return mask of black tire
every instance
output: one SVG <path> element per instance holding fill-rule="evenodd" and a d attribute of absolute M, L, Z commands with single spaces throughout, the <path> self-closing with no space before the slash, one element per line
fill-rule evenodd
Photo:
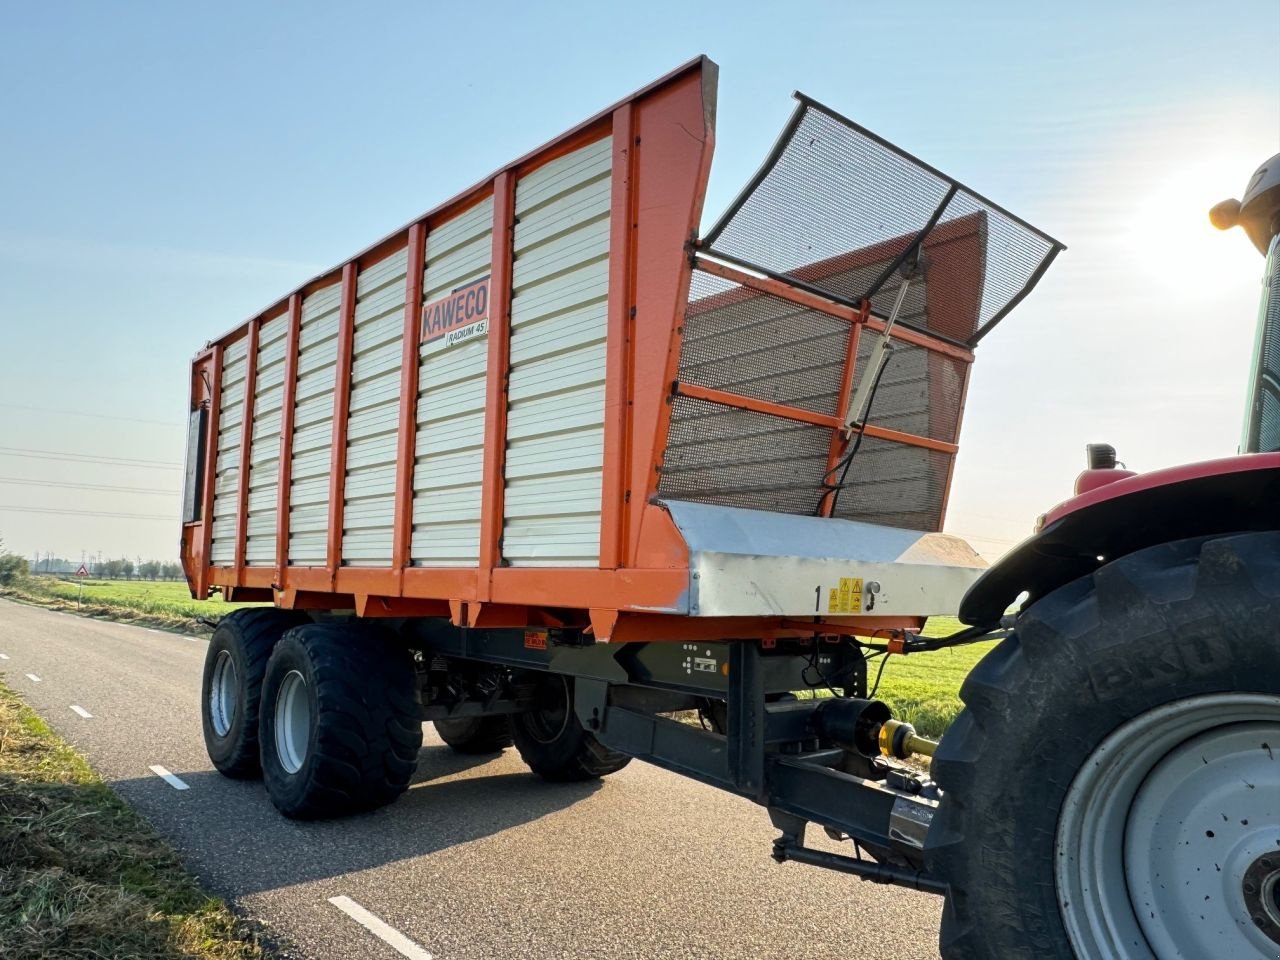
<path fill-rule="evenodd" d="M 1280 661 L 1275 626 L 1280 620 L 1280 534 L 1263 533 L 1179 541 L 1151 548 L 1112 562 L 1040 600 L 1019 616 L 1014 633 L 981 661 L 962 686 L 963 711 L 943 738 L 931 769 L 945 795 L 925 846 L 928 869 L 950 885 L 941 931 L 941 954 L 948 960 L 1076 960 L 1062 919 L 1054 871 L 1057 825 L 1072 779 L 1105 738 L 1123 724 L 1164 704 L 1204 694 L 1238 692 L 1280 695 Z"/>
<path fill-rule="evenodd" d="M 272 608 L 247 608 L 234 611 L 220 619 L 210 641 L 203 670 L 201 711 L 204 740 L 209 758 L 217 769 L 226 776 L 240 779 L 258 777 L 261 772 L 259 750 L 259 705 L 266 666 L 273 648 L 286 631 L 307 619 L 300 613 Z M 215 676 L 222 678 L 228 662 L 234 670 L 234 709 L 219 708 L 225 699 L 212 697 Z"/>
<path fill-rule="evenodd" d="M 499 753 L 513 744 L 510 719 L 506 714 L 433 721 L 439 737 L 456 752 L 468 755 Z"/>
<path fill-rule="evenodd" d="M 421 749 L 422 731 L 413 660 L 409 651 L 381 632 L 358 624 L 310 624 L 292 629 L 279 641 L 268 664 L 263 688 L 260 733 L 263 776 L 273 804 L 286 816 L 298 819 L 326 818 L 371 809 L 390 803 L 408 788 Z M 295 673 L 308 710 L 305 745 L 297 770 L 290 771 L 281 756 L 277 707 L 283 685 Z"/>
<path fill-rule="evenodd" d="M 607 748 L 582 726 L 573 709 L 573 679 L 556 674 L 543 674 L 536 677 L 535 688 L 536 709 L 512 716 L 511 724 L 513 741 L 522 759 L 536 775 L 550 782 L 572 782 L 599 778 L 620 770 L 630 762 L 630 757 Z"/>

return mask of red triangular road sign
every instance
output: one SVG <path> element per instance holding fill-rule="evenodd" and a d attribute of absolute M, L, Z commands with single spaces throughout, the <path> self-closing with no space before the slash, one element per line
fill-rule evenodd
<path fill-rule="evenodd" d="M 86 577 L 90 574 L 85 564 L 82 563 L 77 570 L 75 574 L 78 577 Z"/>

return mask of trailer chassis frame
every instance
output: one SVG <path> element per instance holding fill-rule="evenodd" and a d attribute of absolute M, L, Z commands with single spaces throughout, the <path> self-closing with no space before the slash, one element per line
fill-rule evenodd
<path fill-rule="evenodd" d="M 939 797 L 927 776 L 872 753 L 853 731 L 859 716 L 889 716 L 884 706 L 866 699 L 866 657 L 852 637 L 767 642 L 758 640 L 603 644 L 574 631 L 457 628 L 444 620 L 402 621 L 400 632 L 423 657 L 488 665 L 515 671 L 553 672 L 573 679 L 574 712 L 583 726 L 608 748 L 763 805 L 780 833 L 770 853 L 779 863 L 790 860 L 857 875 L 866 880 L 941 894 L 946 885 L 925 872 L 923 843 Z M 516 712 L 531 705 L 511 697 L 447 707 L 424 702 L 424 720 Z M 832 839 L 852 841 L 857 856 L 843 856 L 805 846 L 808 826 L 821 827 Z M 815 688 L 835 677 L 827 695 L 797 700 L 792 691 Z M 697 726 L 670 715 L 683 710 L 698 710 L 705 720 Z M 708 704 L 723 702 L 722 721 L 705 722 Z"/>

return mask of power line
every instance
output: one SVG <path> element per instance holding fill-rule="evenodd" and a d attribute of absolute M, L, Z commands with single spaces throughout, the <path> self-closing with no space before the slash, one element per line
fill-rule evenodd
<path fill-rule="evenodd" d="M 135 417 L 129 417 L 74 410 L 67 410 L 48 408 L 31 405 L 4 402 L 0 403 L 0 407 L 67 416 L 76 416 L 94 419 L 134 423 L 150 424 L 178 428 L 182 426 L 180 421 L 163 420 Z"/>
<path fill-rule="evenodd" d="M 146 488 L 114 485 L 28 479 L 7 477 L 0 477 L 0 483 L 92 490 L 121 493 L 148 495 L 161 495 L 178 496 L 179 490 L 168 488 Z"/>
<path fill-rule="evenodd" d="M 177 524 L 177 516 L 93 511 L 17 506 L 0 504 L 0 512 L 69 515 L 103 518 L 113 518 L 143 520 L 161 520 Z"/>
<path fill-rule="evenodd" d="M 125 466 L 146 469 L 162 469 L 181 470 L 183 465 L 172 462 L 119 457 L 88 455 L 74 452 L 38 450 L 29 448 L 11 447 L 0 447 L 0 456 L 10 456 L 33 459 L 40 459 L 61 462 L 75 462 L 114 466 Z"/>

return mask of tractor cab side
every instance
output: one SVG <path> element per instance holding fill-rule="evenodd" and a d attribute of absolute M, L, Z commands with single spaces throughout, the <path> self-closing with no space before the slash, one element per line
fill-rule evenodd
<path fill-rule="evenodd" d="M 1267 257 L 1241 445 L 1241 453 L 1280 452 L 1280 251 L 1280 153 L 1258 168 L 1251 179 L 1242 200 L 1231 199 L 1218 204 L 1210 211 L 1211 222 L 1221 230 L 1241 225 L 1255 246 Z"/>

